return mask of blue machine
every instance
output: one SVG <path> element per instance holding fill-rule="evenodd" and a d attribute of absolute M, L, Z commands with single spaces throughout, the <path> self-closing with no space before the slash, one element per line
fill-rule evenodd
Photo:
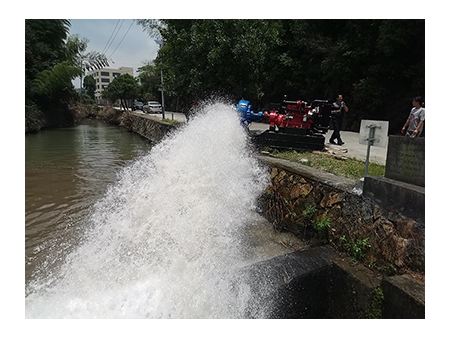
<path fill-rule="evenodd" d="M 248 125 L 252 122 L 260 120 L 263 118 L 263 112 L 261 111 L 257 112 L 259 113 L 254 113 L 252 110 L 252 106 L 249 101 L 243 99 L 241 100 L 240 100 L 235 109 L 239 112 L 241 125 L 246 128 L 248 128 Z"/>

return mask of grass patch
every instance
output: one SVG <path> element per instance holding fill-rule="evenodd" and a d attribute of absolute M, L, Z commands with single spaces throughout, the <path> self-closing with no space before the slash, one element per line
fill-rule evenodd
<path fill-rule="evenodd" d="M 162 119 L 161 120 L 161 121 L 169 124 L 175 125 L 179 125 L 180 123 L 179 121 L 166 118 Z"/>
<path fill-rule="evenodd" d="M 336 175 L 354 179 L 359 179 L 364 177 L 365 167 L 365 162 L 349 158 L 339 158 L 331 155 L 325 152 L 316 152 L 288 150 L 284 151 L 270 148 L 265 148 L 264 151 L 268 152 L 273 156 L 295 162 L 331 173 Z M 368 175 L 373 176 L 385 176 L 385 166 L 380 165 L 373 163 L 369 163 L 368 171 Z"/>

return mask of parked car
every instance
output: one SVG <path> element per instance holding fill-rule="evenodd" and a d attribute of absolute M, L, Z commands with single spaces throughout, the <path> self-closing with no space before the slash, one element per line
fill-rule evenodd
<path fill-rule="evenodd" d="M 143 107 L 143 111 L 149 113 L 162 113 L 162 105 L 158 102 L 154 101 L 150 101 L 145 105 Z"/>
<path fill-rule="evenodd" d="M 143 110 L 143 106 L 144 106 L 142 102 L 138 101 L 134 101 L 132 105 L 132 109 L 133 111 L 138 110 L 144 111 Z"/>

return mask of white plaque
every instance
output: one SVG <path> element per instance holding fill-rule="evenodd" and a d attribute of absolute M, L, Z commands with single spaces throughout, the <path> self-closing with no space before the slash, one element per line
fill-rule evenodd
<path fill-rule="evenodd" d="M 375 146 L 384 148 L 387 146 L 389 121 L 366 120 L 362 120 L 361 123 L 359 135 L 359 144 L 363 144 L 367 145 L 371 134 L 370 131 L 373 130 L 372 136 L 372 141 L 371 146 Z"/>

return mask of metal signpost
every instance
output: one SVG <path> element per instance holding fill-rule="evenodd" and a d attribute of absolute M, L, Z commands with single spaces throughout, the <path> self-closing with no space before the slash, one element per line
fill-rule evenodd
<path fill-rule="evenodd" d="M 387 121 L 363 120 L 362 119 L 361 123 L 359 135 L 359 144 L 367 144 L 367 148 L 365 168 L 365 172 L 364 177 L 367 177 L 368 173 L 368 169 L 370 153 L 370 146 L 386 147 L 387 143 L 389 122 Z"/>

